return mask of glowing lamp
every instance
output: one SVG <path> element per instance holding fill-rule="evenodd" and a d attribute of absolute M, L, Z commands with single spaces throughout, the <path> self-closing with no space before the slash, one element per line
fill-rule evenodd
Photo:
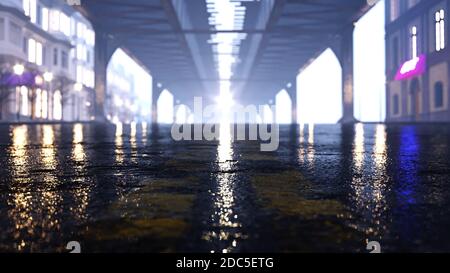
<path fill-rule="evenodd" d="M 78 82 L 74 84 L 74 90 L 77 92 L 81 92 L 83 89 L 83 85 L 82 83 L 78 83 Z"/>
<path fill-rule="evenodd" d="M 35 78 L 35 83 L 37 86 L 41 86 L 43 84 L 44 80 L 40 75 L 37 75 Z"/>
<path fill-rule="evenodd" d="M 53 73 L 49 72 L 45 72 L 43 75 L 44 80 L 47 82 L 51 82 L 53 79 Z"/>
<path fill-rule="evenodd" d="M 17 65 L 14 65 L 13 69 L 14 73 L 15 74 L 19 76 L 21 76 L 24 72 L 25 69 L 23 65 L 19 64 L 15 64 Z"/>
<path fill-rule="evenodd" d="M 419 56 L 407 61 L 402 65 L 400 69 L 397 73 L 395 79 L 396 80 L 402 80 L 414 77 L 420 75 L 424 73 L 426 69 L 426 57 L 425 55 L 421 55 Z"/>

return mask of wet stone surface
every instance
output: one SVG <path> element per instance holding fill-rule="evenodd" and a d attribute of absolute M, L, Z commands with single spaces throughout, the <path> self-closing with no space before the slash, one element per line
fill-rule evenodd
<path fill-rule="evenodd" d="M 220 141 L 172 141 L 169 126 L 152 127 L 141 124 L 128 125 L 66 124 L 62 125 L 0 125 L 0 252 L 65 252 L 68 241 L 79 241 L 83 252 L 304 252 L 366 252 L 367 241 L 379 241 L 384 252 L 435 252 L 450 251 L 450 125 L 408 125 L 302 126 L 281 128 L 279 150 L 272 152 L 260 152 L 259 142 L 231 141 L 229 134 L 222 135 Z"/>

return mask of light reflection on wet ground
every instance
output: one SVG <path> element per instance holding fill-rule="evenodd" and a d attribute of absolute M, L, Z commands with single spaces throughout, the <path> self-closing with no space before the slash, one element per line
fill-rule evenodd
<path fill-rule="evenodd" d="M 233 141 L 228 130 L 222 130 L 220 142 L 173 142 L 170 137 L 170 128 L 166 126 L 153 127 L 149 124 L 114 125 L 66 124 L 62 125 L 0 125 L 0 251 L 44 252 L 65 251 L 66 243 L 73 240 L 81 241 L 83 251 L 132 252 L 146 251 L 167 252 L 187 251 L 216 252 L 267 251 L 364 252 L 366 241 L 379 240 L 384 251 L 450 251 L 450 186 L 450 125 L 383 125 L 327 126 L 307 124 L 296 127 L 282 127 L 280 149 L 274 152 L 262 153 L 258 142 Z"/>

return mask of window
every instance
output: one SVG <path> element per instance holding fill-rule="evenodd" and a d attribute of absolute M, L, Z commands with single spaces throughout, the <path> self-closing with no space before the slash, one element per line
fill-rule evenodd
<path fill-rule="evenodd" d="M 54 92 L 53 99 L 53 116 L 55 120 L 61 120 L 62 118 L 62 99 L 61 92 L 58 90 Z"/>
<path fill-rule="evenodd" d="M 437 82 L 434 87 L 434 107 L 437 108 L 442 108 L 444 105 L 444 96 L 443 83 L 441 82 Z"/>
<path fill-rule="evenodd" d="M 28 61 L 34 63 L 35 63 L 38 65 L 42 65 L 43 53 L 42 54 L 43 49 L 42 44 L 38 42 L 37 42 L 33 39 L 29 39 L 28 42 Z"/>
<path fill-rule="evenodd" d="M 40 89 L 36 89 L 35 102 L 35 117 L 40 118 L 41 118 L 42 108 L 42 90 Z"/>
<path fill-rule="evenodd" d="M 32 23 L 36 23 L 37 21 L 37 10 L 36 12 L 37 6 L 37 1 L 35 0 L 23 0 L 23 7 L 25 15 L 29 17 Z"/>
<path fill-rule="evenodd" d="M 49 29 L 49 10 L 47 8 L 43 7 L 41 13 L 42 13 L 41 17 L 42 15 L 42 23 L 41 25 L 43 30 L 48 31 Z"/>
<path fill-rule="evenodd" d="M 79 60 L 86 61 L 87 59 L 87 50 L 86 46 L 79 44 L 77 46 L 77 59 Z"/>
<path fill-rule="evenodd" d="M 4 40 L 5 34 L 5 22 L 4 18 L 0 18 L 0 40 Z"/>
<path fill-rule="evenodd" d="M 76 36 L 76 18 L 75 20 L 72 16 L 70 19 L 71 28 L 70 33 L 71 36 Z"/>
<path fill-rule="evenodd" d="M 399 17 L 400 13 L 400 1 L 398 0 L 391 0 L 390 3 L 390 20 L 392 21 L 396 20 Z"/>
<path fill-rule="evenodd" d="M 397 70 L 399 65 L 399 41 L 398 37 L 396 37 L 393 39 L 392 46 L 392 62 L 393 70 Z"/>
<path fill-rule="evenodd" d="M 53 53 L 53 65 L 56 66 L 58 65 L 58 49 L 56 48 L 54 48 Z"/>
<path fill-rule="evenodd" d="M 20 113 L 24 116 L 26 116 L 29 114 L 28 107 L 28 91 L 27 87 L 23 86 L 21 87 L 20 88 L 20 93 L 21 109 Z"/>
<path fill-rule="evenodd" d="M 27 54 L 28 52 L 28 40 L 25 36 L 23 39 L 22 47 L 23 53 Z"/>
<path fill-rule="evenodd" d="M 60 21 L 59 26 L 59 31 L 60 31 L 67 36 L 70 36 L 70 19 L 65 13 L 61 12 L 58 14 L 60 15 L 59 17 Z"/>
<path fill-rule="evenodd" d="M 78 22 L 77 25 L 77 37 L 79 38 L 83 38 L 84 36 L 84 29 L 85 27 L 83 23 Z"/>
<path fill-rule="evenodd" d="M 50 13 L 50 29 L 53 31 L 59 31 L 60 29 L 60 12 L 56 10 L 52 10 Z"/>
<path fill-rule="evenodd" d="M 41 64 L 42 66 L 43 58 L 43 52 L 42 54 L 43 49 L 42 44 L 38 42 L 36 42 L 36 64 L 40 66 Z"/>
<path fill-rule="evenodd" d="M 65 51 L 61 51 L 61 64 L 63 68 L 67 69 L 68 67 L 68 53 Z"/>
<path fill-rule="evenodd" d="M 443 9 L 441 9 L 435 13 L 435 25 L 436 51 L 444 50 L 445 46 L 445 20 L 444 22 L 445 13 Z"/>
<path fill-rule="evenodd" d="M 417 32 L 417 27 L 415 26 L 414 25 L 411 29 L 411 57 L 412 59 L 418 57 L 418 53 Z"/>
<path fill-rule="evenodd" d="M 87 30 L 86 39 L 86 43 L 91 46 L 94 46 L 95 44 L 95 32 L 91 30 Z"/>
<path fill-rule="evenodd" d="M 47 63 L 47 48 L 44 46 L 43 45 L 42 52 L 42 65 L 46 65 Z"/>
<path fill-rule="evenodd" d="M 394 95 L 393 98 L 393 113 L 394 115 L 398 115 L 399 113 L 399 95 Z"/>
<path fill-rule="evenodd" d="M 10 32 L 9 39 L 12 44 L 16 45 L 20 45 L 22 38 L 22 31 L 20 26 L 10 21 Z"/>
<path fill-rule="evenodd" d="M 34 63 L 36 62 L 36 41 L 33 39 L 29 39 L 28 42 L 28 61 Z"/>
<path fill-rule="evenodd" d="M 47 119 L 48 117 L 48 92 L 46 90 L 42 90 L 41 95 L 42 102 L 41 103 L 41 118 Z"/>
<path fill-rule="evenodd" d="M 41 5 L 37 5 L 36 19 L 36 23 L 40 26 L 42 27 L 42 7 Z"/>

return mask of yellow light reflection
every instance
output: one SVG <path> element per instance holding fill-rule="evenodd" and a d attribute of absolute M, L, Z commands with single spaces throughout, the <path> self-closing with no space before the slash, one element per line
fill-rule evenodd
<path fill-rule="evenodd" d="M 355 132 L 354 147 L 353 151 L 354 163 L 355 166 L 358 171 L 362 171 L 361 170 L 363 166 L 364 156 L 365 151 L 364 148 L 364 125 L 361 123 L 359 123 L 355 125 Z"/>
<path fill-rule="evenodd" d="M 304 144 L 305 140 L 304 133 L 305 125 L 304 123 L 300 123 L 299 126 L 299 135 L 300 133 L 299 142 L 300 147 L 298 151 L 298 158 L 300 164 L 304 163 L 304 157 L 305 153 Z"/>
<path fill-rule="evenodd" d="M 232 252 L 234 248 L 238 245 L 237 239 L 242 238 L 242 234 L 235 229 L 241 227 L 241 224 L 238 216 L 233 209 L 235 205 L 235 201 L 233 185 L 235 179 L 235 174 L 229 172 L 233 167 L 233 158 L 232 137 L 230 124 L 226 122 L 220 124 L 220 135 L 219 144 L 217 152 L 217 161 L 219 165 L 220 172 L 217 177 L 218 186 L 217 191 L 213 194 L 214 198 L 214 212 L 211 218 L 215 226 L 219 228 L 219 232 L 211 231 L 204 235 L 204 239 L 210 241 L 229 241 L 229 246 L 223 249 L 214 249 L 210 252 L 216 252 L 216 251 L 224 253 Z"/>
<path fill-rule="evenodd" d="M 314 143 L 314 134 L 315 124 L 311 123 L 308 126 L 308 142 L 307 159 L 310 166 L 311 167 L 315 166 L 314 165 L 315 152 Z"/>
<path fill-rule="evenodd" d="M 23 240 L 22 231 L 24 231 L 28 234 L 32 235 L 34 231 L 33 225 L 32 208 L 31 210 L 32 198 L 31 193 L 27 192 L 26 193 L 14 192 L 8 199 L 8 205 L 12 208 L 8 210 L 8 215 L 16 227 L 13 235 L 15 239 L 15 246 L 19 252 L 22 250 L 29 244 Z M 12 136 L 12 144 L 11 148 L 12 168 L 15 174 L 13 177 L 13 184 L 27 182 L 18 178 L 22 174 L 23 176 L 26 171 L 27 160 L 26 153 L 28 134 L 27 126 L 23 125 L 21 126 L 13 127 Z"/>
<path fill-rule="evenodd" d="M 373 185 L 373 199 L 376 203 L 376 208 L 378 209 L 384 207 L 384 199 L 383 192 L 385 191 L 386 185 L 384 182 L 385 177 L 384 176 L 386 169 L 387 160 L 386 129 L 385 125 L 380 124 L 376 126 L 375 138 L 375 142 L 374 149 L 373 158 L 375 165 L 375 179 Z"/>
<path fill-rule="evenodd" d="M 378 170 L 384 172 L 384 168 L 387 160 L 387 156 L 386 151 L 387 153 L 386 142 L 386 130 L 385 125 L 379 124 L 376 128 L 375 140 L 374 153 L 375 164 L 376 164 Z"/>
<path fill-rule="evenodd" d="M 365 216 L 368 226 L 364 231 L 371 239 L 379 239 L 382 230 L 386 228 L 382 223 L 382 217 L 386 208 L 386 203 L 384 197 L 386 189 L 385 165 L 387 160 L 386 149 L 386 129 L 384 125 L 378 125 L 375 129 L 373 147 L 371 151 L 366 151 L 366 145 L 372 144 L 371 139 L 366 137 L 366 130 L 362 123 L 355 125 L 355 133 L 353 149 L 353 175 L 351 187 L 352 189 L 352 199 L 360 213 Z M 366 152 L 372 152 L 371 162 L 366 162 Z M 371 166 L 372 163 L 375 168 L 367 168 L 366 166 Z"/>
<path fill-rule="evenodd" d="M 148 129 L 147 130 L 148 126 L 148 123 L 147 122 L 143 122 L 141 123 L 142 129 L 142 141 L 144 144 L 145 145 L 147 143 Z"/>
<path fill-rule="evenodd" d="M 53 169 L 56 165 L 56 156 L 54 144 L 54 130 L 52 126 L 50 125 L 44 125 L 43 127 L 42 144 L 42 153 L 41 151 L 42 158 L 42 162 L 45 166 L 47 168 Z"/>
<path fill-rule="evenodd" d="M 54 131 L 53 127 L 49 125 L 42 126 L 41 143 L 40 147 L 34 148 L 28 146 L 28 133 L 26 125 L 13 128 L 12 137 L 11 155 L 12 157 L 12 168 L 17 175 L 13 176 L 12 187 L 10 197 L 7 202 L 9 207 L 8 216 L 14 224 L 15 229 L 12 232 L 15 239 L 15 248 L 19 251 L 33 251 L 35 244 L 35 238 L 39 238 L 40 243 L 49 243 L 60 228 L 59 213 L 61 209 L 61 197 L 59 193 L 56 189 L 58 181 L 55 176 L 56 164 L 56 153 L 54 143 Z M 17 184 L 33 183 L 38 182 L 31 191 L 21 192 L 17 191 Z M 37 175 L 40 177 L 31 176 L 29 172 L 30 168 L 30 163 L 34 169 L 43 171 Z M 36 159 L 31 160 L 30 157 L 35 157 L 34 151 L 38 152 Z"/>
<path fill-rule="evenodd" d="M 115 135 L 115 158 L 117 163 L 122 163 L 124 162 L 123 143 L 123 124 L 120 122 L 116 122 L 118 123 L 115 123 L 116 128 Z"/>
<path fill-rule="evenodd" d="M 131 161 L 134 163 L 137 163 L 137 124 L 136 122 L 132 122 L 130 125 L 131 129 L 130 130 L 130 143 L 132 151 Z"/>
<path fill-rule="evenodd" d="M 91 184 L 87 184 L 76 188 L 73 192 L 74 202 L 70 209 L 74 217 L 78 220 L 83 221 L 87 219 L 87 209 L 89 202 L 89 196 L 91 189 Z M 73 130 L 73 145 L 72 156 L 73 160 L 78 163 L 74 167 L 77 172 L 83 173 L 85 169 L 86 165 L 86 155 L 83 144 L 84 137 L 83 130 L 83 124 L 75 124 Z"/>
<path fill-rule="evenodd" d="M 82 144 L 83 140 L 83 125 L 81 124 L 75 124 L 73 130 L 73 140 L 74 148 L 73 146 L 72 156 L 74 160 L 75 161 L 80 162 L 84 160 L 85 160 L 85 155 L 84 148 Z"/>

